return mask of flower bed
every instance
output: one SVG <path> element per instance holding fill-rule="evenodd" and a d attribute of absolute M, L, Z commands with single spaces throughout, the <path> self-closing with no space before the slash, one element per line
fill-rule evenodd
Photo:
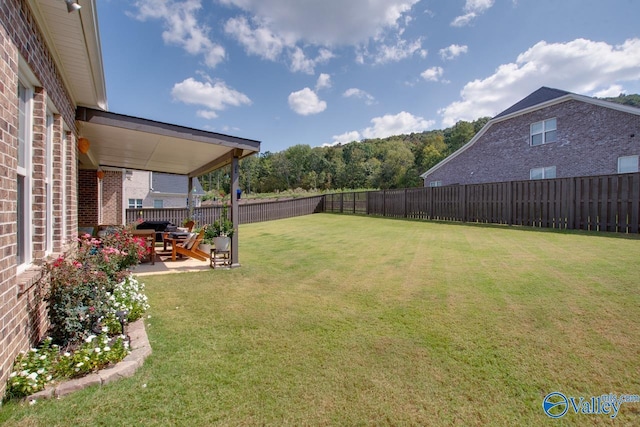
<path fill-rule="evenodd" d="M 62 256 L 51 262 L 43 265 L 43 282 L 50 324 L 49 335 L 38 347 L 18 355 L 8 381 L 5 399 L 24 397 L 44 389 L 47 384 L 63 379 L 76 378 L 101 369 L 122 360 L 129 352 L 128 338 L 124 334 L 124 322 L 132 322 L 140 318 L 149 307 L 143 284 L 134 277 L 128 269 L 138 264 L 149 252 L 144 239 L 135 238 L 123 227 L 98 240 L 86 235 L 79 238 L 77 251 L 72 255 Z"/>

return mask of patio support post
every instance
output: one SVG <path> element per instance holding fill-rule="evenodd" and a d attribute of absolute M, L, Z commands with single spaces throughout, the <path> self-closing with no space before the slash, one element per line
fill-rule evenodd
<path fill-rule="evenodd" d="M 193 211 L 194 205 L 193 188 L 194 188 L 193 184 L 193 180 L 198 178 L 189 177 L 191 178 L 188 178 L 188 187 L 187 202 L 188 214 L 188 218 L 193 219 Z"/>
<path fill-rule="evenodd" d="M 239 215 L 237 192 L 239 189 L 239 158 L 240 154 L 237 149 L 233 154 L 231 165 L 231 216 L 233 227 L 235 231 L 231 239 L 231 264 L 232 268 L 240 266 L 239 262 L 238 253 Z"/>

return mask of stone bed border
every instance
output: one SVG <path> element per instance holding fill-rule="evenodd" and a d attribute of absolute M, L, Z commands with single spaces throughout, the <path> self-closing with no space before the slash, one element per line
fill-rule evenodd
<path fill-rule="evenodd" d="M 119 379 L 133 376 L 137 369 L 141 367 L 145 360 L 152 352 L 144 324 L 143 319 L 140 319 L 126 326 L 130 342 L 129 341 L 131 351 L 124 359 L 115 365 L 83 377 L 62 382 L 52 386 L 48 386 L 43 390 L 23 399 L 27 401 L 35 401 L 39 399 L 60 398 L 81 389 L 96 385 L 103 385 Z"/>

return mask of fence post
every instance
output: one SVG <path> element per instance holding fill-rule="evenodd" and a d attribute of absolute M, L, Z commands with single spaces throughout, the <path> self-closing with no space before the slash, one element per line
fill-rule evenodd
<path fill-rule="evenodd" d="M 465 184 L 461 186 L 461 190 L 459 200 L 462 204 L 461 209 L 461 216 L 462 222 L 467 222 L 467 206 L 468 202 L 467 197 L 467 184 Z"/>
<path fill-rule="evenodd" d="M 631 206 L 630 231 L 632 233 L 639 233 L 640 229 L 640 173 L 636 173 L 632 178 L 632 184 L 630 190 L 631 195 L 632 199 Z"/>
<path fill-rule="evenodd" d="M 568 191 L 569 195 L 567 202 L 568 206 L 568 214 L 567 229 L 576 229 L 575 225 L 577 206 L 578 200 L 576 200 L 576 182 L 577 178 L 574 177 L 569 180 L 569 187 Z"/>
<path fill-rule="evenodd" d="M 405 187 L 404 192 L 404 218 L 407 218 L 408 216 L 408 191 Z"/>

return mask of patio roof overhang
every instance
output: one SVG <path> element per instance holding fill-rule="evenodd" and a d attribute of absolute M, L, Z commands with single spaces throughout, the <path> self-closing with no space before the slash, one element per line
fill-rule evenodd
<path fill-rule="evenodd" d="M 259 151 L 261 142 L 252 140 L 165 123 L 79 106 L 76 111 L 76 122 L 80 136 L 89 140 L 90 146 L 88 153 L 79 155 L 80 169 L 96 169 L 100 167 L 111 167 L 169 173 L 197 177 L 229 164 L 234 157 L 241 159 Z"/>

